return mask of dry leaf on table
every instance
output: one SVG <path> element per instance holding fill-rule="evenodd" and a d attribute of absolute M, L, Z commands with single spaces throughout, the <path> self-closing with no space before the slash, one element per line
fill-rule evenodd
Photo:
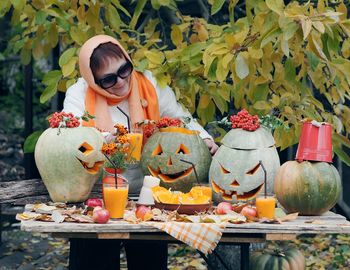
<path fill-rule="evenodd" d="M 65 216 L 63 215 L 62 214 L 60 211 L 56 210 L 55 212 L 54 210 L 51 216 L 52 220 L 56 223 L 61 223 L 65 220 Z"/>
<path fill-rule="evenodd" d="M 22 212 L 24 213 L 16 214 L 16 220 L 20 221 L 29 220 L 33 220 L 38 217 L 42 215 L 41 214 L 32 212 Z"/>

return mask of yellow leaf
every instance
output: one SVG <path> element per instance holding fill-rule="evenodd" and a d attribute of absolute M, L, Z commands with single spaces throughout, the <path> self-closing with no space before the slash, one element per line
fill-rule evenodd
<path fill-rule="evenodd" d="M 266 0 L 266 4 L 268 7 L 270 9 L 280 15 L 283 13 L 284 7 L 284 1 L 282 0 Z"/>
<path fill-rule="evenodd" d="M 260 49 L 255 49 L 251 47 L 248 48 L 248 53 L 251 58 L 256 59 L 261 59 L 263 55 L 263 50 L 259 48 Z"/>
<path fill-rule="evenodd" d="M 274 94 L 272 97 L 271 101 L 274 107 L 275 107 L 279 106 L 280 102 L 280 100 L 279 96 L 278 96 Z"/>
<path fill-rule="evenodd" d="M 66 63 L 68 64 L 63 65 L 62 68 L 62 73 L 64 77 L 70 76 L 69 75 L 73 72 L 74 72 L 78 57 L 77 59 L 77 57 L 73 57 Z"/>
<path fill-rule="evenodd" d="M 348 39 L 346 39 L 343 43 L 342 48 L 341 50 L 343 55 L 345 58 L 349 58 L 350 56 L 350 40 Z"/>
<path fill-rule="evenodd" d="M 222 67 L 224 68 L 228 68 L 228 65 L 232 60 L 234 56 L 232 53 L 227 53 L 223 58 L 221 64 L 222 62 Z"/>
<path fill-rule="evenodd" d="M 237 75 L 240 79 L 242 79 L 246 78 L 249 74 L 249 67 L 246 61 L 242 55 L 242 53 L 239 53 L 237 56 L 235 63 L 235 71 Z"/>
<path fill-rule="evenodd" d="M 318 1 L 317 6 L 317 10 L 321 13 L 326 11 L 325 6 L 324 0 L 318 0 L 317 3 Z"/>
<path fill-rule="evenodd" d="M 307 38 L 311 31 L 312 27 L 312 21 L 308 18 L 306 17 L 305 19 L 301 19 L 301 23 L 303 32 L 303 39 L 305 40 Z"/>
<path fill-rule="evenodd" d="M 175 24 L 174 23 L 171 27 L 172 31 L 171 29 L 171 39 L 173 43 L 175 46 L 179 46 L 182 42 L 183 40 L 183 36 L 181 31 L 179 27 Z"/>
<path fill-rule="evenodd" d="M 268 80 L 267 78 L 263 76 L 259 76 L 258 78 L 254 80 L 254 84 L 257 85 L 263 84 L 269 82 L 269 78 Z"/>
<path fill-rule="evenodd" d="M 208 106 L 211 99 L 210 99 L 209 95 L 205 94 L 202 94 L 204 95 L 201 95 L 199 103 L 198 108 L 203 109 L 204 109 Z"/>
<path fill-rule="evenodd" d="M 253 107 L 258 110 L 268 110 L 272 107 L 267 103 L 269 102 L 263 101 L 258 101 L 254 103 Z"/>
<path fill-rule="evenodd" d="M 243 28 L 245 29 L 241 29 L 238 33 L 234 35 L 234 40 L 235 38 L 236 43 L 242 44 L 243 42 L 246 38 L 248 34 L 250 29 L 248 28 Z"/>
<path fill-rule="evenodd" d="M 281 44 L 281 48 L 285 56 L 289 57 L 289 47 L 288 40 L 287 40 L 283 38 L 282 37 Z"/>
<path fill-rule="evenodd" d="M 289 106 L 284 106 L 284 111 L 286 114 L 293 115 L 294 113 L 293 109 Z"/>
<path fill-rule="evenodd" d="M 216 76 L 218 81 L 221 82 L 225 80 L 227 76 L 229 70 L 226 66 L 226 68 L 223 67 L 223 58 L 220 58 L 218 61 L 218 63 L 216 71 Z"/>
<path fill-rule="evenodd" d="M 319 21 L 316 21 L 312 22 L 313 27 L 315 27 L 315 29 L 316 29 L 321 33 L 323 34 L 325 31 L 325 27 L 323 23 Z"/>
<path fill-rule="evenodd" d="M 348 13 L 346 5 L 345 5 L 342 1 L 336 9 L 336 11 L 340 12 L 341 13 L 343 14 L 341 16 L 340 14 L 340 19 L 342 20 L 346 20 L 347 16 L 347 11 Z"/>
<path fill-rule="evenodd" d="M 209 35 L 207 30 L 203 24 L 200 24 L 200 26 L 198 30 L 197 31 L 199 40 L 202 41 L 206 41 L 208 39 Z"/>
<path fill-rule="evenodd" d="M 327 61 L 327 58 L 319 44 L 318 44 L 313 36 L 314 35 L 310 35 L 308 39 L 310 48 L 313 52 L 314 53 L 319 57 L 324 60 Z"/>
<path fill-rule="evenodd" d="M 145 51 L 145 55 L 148 60 L 154 64 L 158 65 L 162 64 L 164 60 L 164 56 L 161 52 L 149 51 Z"/>

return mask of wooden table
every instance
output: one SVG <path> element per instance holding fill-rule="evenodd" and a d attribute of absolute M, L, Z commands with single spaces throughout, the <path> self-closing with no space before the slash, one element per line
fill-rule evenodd
<path fill-rule="evenodd" d="M 284 222 L 281 224 L 251 223 L 239 224 L 228 224 L 223 233 L 220 244 L 239 244 L 241 247 L 241 269 L 249 269 L 249 247 L 250 243 L 279 240 L 291 240 L 295 239 L 297 235 L 304 234 L 350 234 L 350 223 L 344 216 L 328 212 L 321 216 L 299 216 L 295 221 Z M 112 221 L 107 224 L 62 223 L 58 224 L 50 222 L 30 221 L 21 221 L 21 229 L 25 231 L 32 232 L 51 233 L 55 237 L 62 237 L 71 239 L 113 239 L 136 240 L 144 240 L 165 241 L 172 242 L 177 240 L 165 233 L 144 223 L 138 224 L 131 224 L 124 221 Z"/>

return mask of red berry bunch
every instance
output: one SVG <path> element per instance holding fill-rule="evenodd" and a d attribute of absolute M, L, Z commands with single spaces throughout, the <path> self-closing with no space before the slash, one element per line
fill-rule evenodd
<path fill-rule="evenodd" d="M 80 124 L 79 120 L 71 113 L 59 112 L 55 112 L 54 114 L 50 116 L 48 120 L 49 122 L 50 127 L 53 128 L 65 127 L 70 128 L 78 127 Z"/>
<path fill-rule="evenodd" d="M 182 122 L 181 120 L 177 118 L 163 117 L 158 121 L 156 125 L 158 129 L 159 128 L 169 127 L 171 126 L 180 127 L 182 126 Z"/>
<path fill-rule="evenodd" d="M 241 128 L 244 130 L 250 131 L 254 131 L 260 127 L 259 120 L 258 116 L 256 115 L 253 116 L 249 114 L 247 110 L 245 109 L 243 109 L 235 115 L 230 116 L 230 121 L 232 125 L 232 128 Z"/>
<path fill-rule="evenodd" d="M 155 124 L 149 123 L 150 124 L 146 124 L 142 126 L 143 131 L 143 135 L 147 138 L 151 137 L 154 132 L 155 132 L 156 128 Z"/>

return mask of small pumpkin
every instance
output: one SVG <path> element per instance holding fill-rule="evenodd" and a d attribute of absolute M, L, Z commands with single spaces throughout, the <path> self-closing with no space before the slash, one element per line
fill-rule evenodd
<path fill-rule="evenodd" d="M 342 185 L 339 173 L 333 165 L 325 162 L 313 162 L 305 161 L 301 162 L 295 161 L 288 161 L 281 166 L 275 178 L 275 191 L 277 199 L 288 212 L 299 212 L 300 215 L 320 215 L 326 212 L 334 206 L 340 197 L 342 190 Z"/>
<path fill-rule="evenodd" d="M 294 248 L 282 248 L 278 249 L 271 251 L 272 250 L 257 251 L 253 252 L 251 256 L 250 263 L 250 270 L 305 270 L 305 258 L 303 254 L 298 250 Z"/>
<path fill-rule="evenodd" d="M 273 189 L 273 182 L 276 172 L 280 165 L 279 157 L 275 146 L 275 142 L 270 132 L 265 127 L 260 127 L 252 132 L 237 128 L 230 130 L 223 138 L 221 142 L 222 144 L 214 156 L 209 171 L 209 178 L 213 191 L 213 199 L 217 202 L 225 201 L 234 202 L 251 200 L 257 196 L 264 186 L 264 172 L 259 162 L 261 160 L 267 172 L 267 188 L 270 193 Z"/>
<path fill-rule="evenodd" d="M 74 128 L 60 128 L 59 132 L 57 128 L 48 128 L 39 138 L 35 148 L 35 159 L 39 172 L 53 202 L 79 202 L 84 201 L 88 198 L 93 186 L 98 179 L 100 170 L 104 162 L 104 157 L 101 152 L 104 139 L 102 135 L 95 128 L 85 127 L 78 127 Z"/>
<path fill-rule="evenodd" d="M 200 182 L 207 182 L 208 176 L 208 172 L 211 161 L 211 155 L 206 145 L 199 136 L 197 131 L 190 130 L 180 127 L 168 127 L 166 128 L 160 128 L 159 132 L 154 133 L 148 140 L 143 149 L 141 161 L 143 170 L 146 174 L 150 174 L 155 177 L 157 177 L 161 180 L 160 185 L 168 189 L 176 190 L 184 192 L 188 192 L 197 181 L 194 169 L 191 164 L 181 161 L 184 160 L 194 164 Z"/>

